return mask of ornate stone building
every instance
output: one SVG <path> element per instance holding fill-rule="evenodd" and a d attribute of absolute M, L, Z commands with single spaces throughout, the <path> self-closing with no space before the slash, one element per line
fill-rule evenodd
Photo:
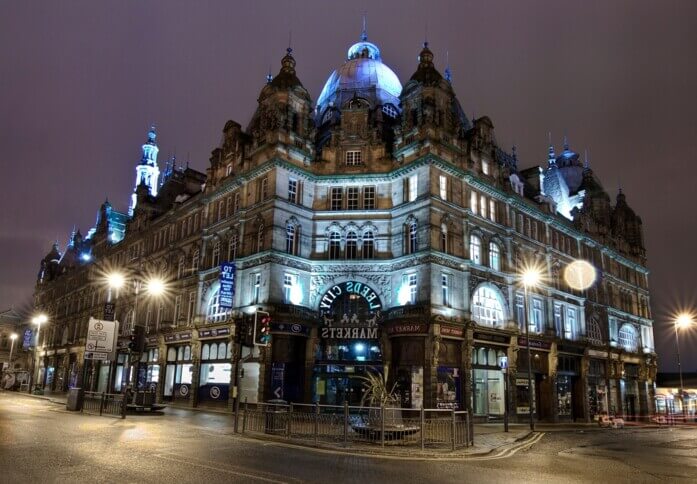
<path fill-rule="evenodd" d="M 84 240 L 76 233 L 64 255 L 55 248 L 44 260 L 36 291 L 36 306 L 50 314 L 40 368 L 66 376 L 49 384 L 63 390 L 72 382 L 119 391 L 131 375 L 141 388 L 153 388 L 161 400 L 196 405 L 232 405 L 239 357 L 239 395 L 251 402 L 273 398 L 326 404 L 359 403 L 363 391 L 360 376 L 376 371 L 395 383 L 403 407 L 465 408 L 481 419 L 502 417 L 504 409 L 504 378 L 508 378 L 510 411 L 524 420 L 530 395 L 540 420 L 589 419 L 603 412 L 643 416 L 651 411 L 656 362 L 641 223 L 620 192 L 614 205 L 589 166 L 566 145 L 558 158 L 551 145 L 547 166 L 520 170 L 514 149 L 510 154 L 498 146 L 490 118 L 468 119 L 453 90 L 448 68 L 443 76 L 434 66 L 432 53 L 425 44 L 414 72 L 404 85 L 382 60 L 380 49 L 364 35 L 349 50 L 346 61 L 331 74 L 315 105 L 299 79 L 291 49 L 282 59 L 280 72 L 262 87 L 257 110 L 246 128 L 229 120 L 205 174 L 167 162 L 158 191 L 152 188 L 158 172 L 154 129 L 144 146 L 130 215 L 115 212 L 107 202 L 101 207 L 96 229 Z M 138 324 L 146 327 L 146 346 L 135 372 L 125 349 L 119 354 L 109 383 L 109 365 L 83 366 L 84 340 L 88 316 L 99 317 L 107 294 L 98 274 L 109 266 L 130 271 L 129 285 L 115 300 L 123 338 Z M 269 346 L 236 345 L 235 337 L 256 315 L 270 313 L 272 338 Z M 564 279 L 565 268 L 577 258 L 591 262 L 598 276 L 588 290 L 574 290 Z M 169 297 L 149 300 L 137 284 L 150 273 L 169 278 Z M 232 309 L 225 308 L 220 297 L 220 265 L 235 262 L 235 289 Z M 525 301 L 519 273 L 526 264 L 541 267 L 545 276 Z M 525 329 L 528 320 L 533 387 L 528 388 Z M 508 361 L 508 373 L 500 371 L 502 356 Z"/>

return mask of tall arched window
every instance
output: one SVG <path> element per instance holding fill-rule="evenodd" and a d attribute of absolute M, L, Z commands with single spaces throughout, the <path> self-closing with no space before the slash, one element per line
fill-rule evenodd
<path fill-rule="evenodd" d="M 259 252 L 263 250 L 264 246 L 264 232 L 265 228 L 263 223 L 262 222 L 259 226 L 257 234 L 257 252 Z"/>
<path fill-rule="evenodd" d="M 407 253 L 410 254 L 417 252 L 417 225 L 416 221 L 412 221 L 408 223 Z"/>
<path fill-rule="evenodd" d="M 215 267 L 219 265 L 220 261 L 220 241 L 216 240 L 214 243 L 212 253 L 212 267 Z"/>
<path fill-rule="evenodd" d="M 489 286 L 480 286 L 474 293 L 472 301 L 472 311 L 473 319 L 479 324 L 496 328 L 500 328 L 504 326 L 505 320 L 503 305 L 503 297 L 497 289 Z"/>
<path fill-rule="evenodd" d="M 199 266 L 199 256 L 200 254 L 199 249 L 195 249 L 192 254 L 192 271 L 195 272 L 198 270 Z"/>
<path fill-rule="evenodd" d="M 216 290 L 213 295 L 209 299 L 207 309 L 207 322 L 221 322 L 227 320 L 228 310 L 226 309 L 221 309 L 219 305 L 219 290 Z"/>
<path fill-rule="evenodd" d="M 501 266 L 500 249 L 498 244 L 494 242 L 490 242 L 489 247 L 489 266 L 493 269 L 497 271 L 501 271 Z"/>
<path fill-rule="evenodd" d="M 238 250 L 239 242 L 239 236 L 237 233 L 233 233 L 230 238 L 228 244 L 228 261 L 232 261 L 236 259 Z"/>
<path fill-rule="evenodd" d="M 298 245 L 297 237 L 297 233 L 298 229 L 295 224 L 288 223 L 286 229 L 286 251 L 288 254 L 297 255 L 297 243 Z"/>
<path fill-rule="evenodd" d="M 441 252 L 448 253 L 448 232 L 446 224 L 441 224 L 440 237 L 440 248 Z"/>
<path fill-rule="evenodd" d="M 636 330 L 633 325 L 626 323 L 620 327 L 619 332 L 619 343 L 622 348 L 626 351 L 631 352 L 637 352 L 638 350 L 639 343 Z"/>
<path fill-rule="evenodd" d="M 372 231 L 367 231 L 363 236 L 362 255 L 363 259 L 374 259 L 374 236 Z"/>
<path fill-rule="evenodd" d="M 329 259 L 340 259 L 340 254 L 341 248 L 340 250 L 341 234 L 337 231 L 331 231 L 329 239 Z"/>
<path fill-rule="evenodd" d="M 470 235 L 470 260 L 476 264 L 481 264 L 481 239 L 476 235 Z"/>
<path fill-rule="evenodd" d="M 587 320 L 587 338 L 589 343 L 600 346 L 603 344 L 603 339 L 600 324 L 597 318 L 594 316 Z"/>
<path fill-rule="evenodd" d="M 357 236 L 355 232 L 352 231 L 347 234 L 346 241 L 346 259 L 352 260 L 357 258 Z"/>

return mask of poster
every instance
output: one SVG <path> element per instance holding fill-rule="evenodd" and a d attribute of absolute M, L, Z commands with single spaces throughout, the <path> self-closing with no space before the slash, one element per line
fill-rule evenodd
<path fill-rule="evenodd" d="M 440 366 L 437 371 L 437 408 L 460 410 L 460 397 L 461 389 L 460 372 L 459 368 Z"/>

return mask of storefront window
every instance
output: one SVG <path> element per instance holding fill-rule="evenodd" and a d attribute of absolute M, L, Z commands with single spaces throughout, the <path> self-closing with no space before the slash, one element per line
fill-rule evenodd
<path fill-rule="evenodd" d="M 437 372 L 437 408 L 460 409 L 460 397 L 461 385 L 460 372 L 459 368 L 439 366 Z"/>
<path fill-rule="evenodd" d="M 569 376 L 561 375 L 557 377 L 557 404 L 558 415 L 562 417 L 572 415 L 572 378 Z"/>
<path fill-rule="evenodd" d="M 503 415 L 504 411 L 504 379 L 505 375 L 499 368 L 498 363 L 501 358 L 505 356 L 505 352 L 501 349 L 482 347 L 477 347 L 472 354 L 473 376 L 473 411 L 475 415 Z"/>
<path fill-rule="evenodd" d="M 203 344 L 201 350 L 201 359 L 199 385 L 198 396 L 200 401 L 227 402 L 229 394 L 229 389 L 232 368 L 231 361 L 231 344 L 226 341 L 212 341 Z"/>
<path fill-rule="evenodd" d="M 168 349 L 167 358 L 166 374 L 164 385 L 164 397 L 188 399 L 190 394 L 191 389 L 193 365 L 191 363 L 191 349 L 190 345 L 182 345 L 180 346 L 172 346 Z"/>

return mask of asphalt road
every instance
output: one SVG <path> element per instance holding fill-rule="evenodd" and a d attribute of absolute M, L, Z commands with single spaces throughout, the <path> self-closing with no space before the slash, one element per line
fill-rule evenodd
<path fill-rule="evenodd" d="M 163 416 L 130 416 L 125 420 L 76 414 L 65 411 L 62 406 L 10 393 L 0 393 L 0 482 L 196 482 L 294 483 L 303 482 L 336 484 L 346 482 L 368 483 L 475 482 L 619 482 L 697 482 L 697 429 L 648 429 L 548 432 L 532 447 L 509 456 L 430 461 L 377 458 L 313 450 L 239 437 L 231 434 L 230 416 L 200 412 L 177 412 Z"/>

